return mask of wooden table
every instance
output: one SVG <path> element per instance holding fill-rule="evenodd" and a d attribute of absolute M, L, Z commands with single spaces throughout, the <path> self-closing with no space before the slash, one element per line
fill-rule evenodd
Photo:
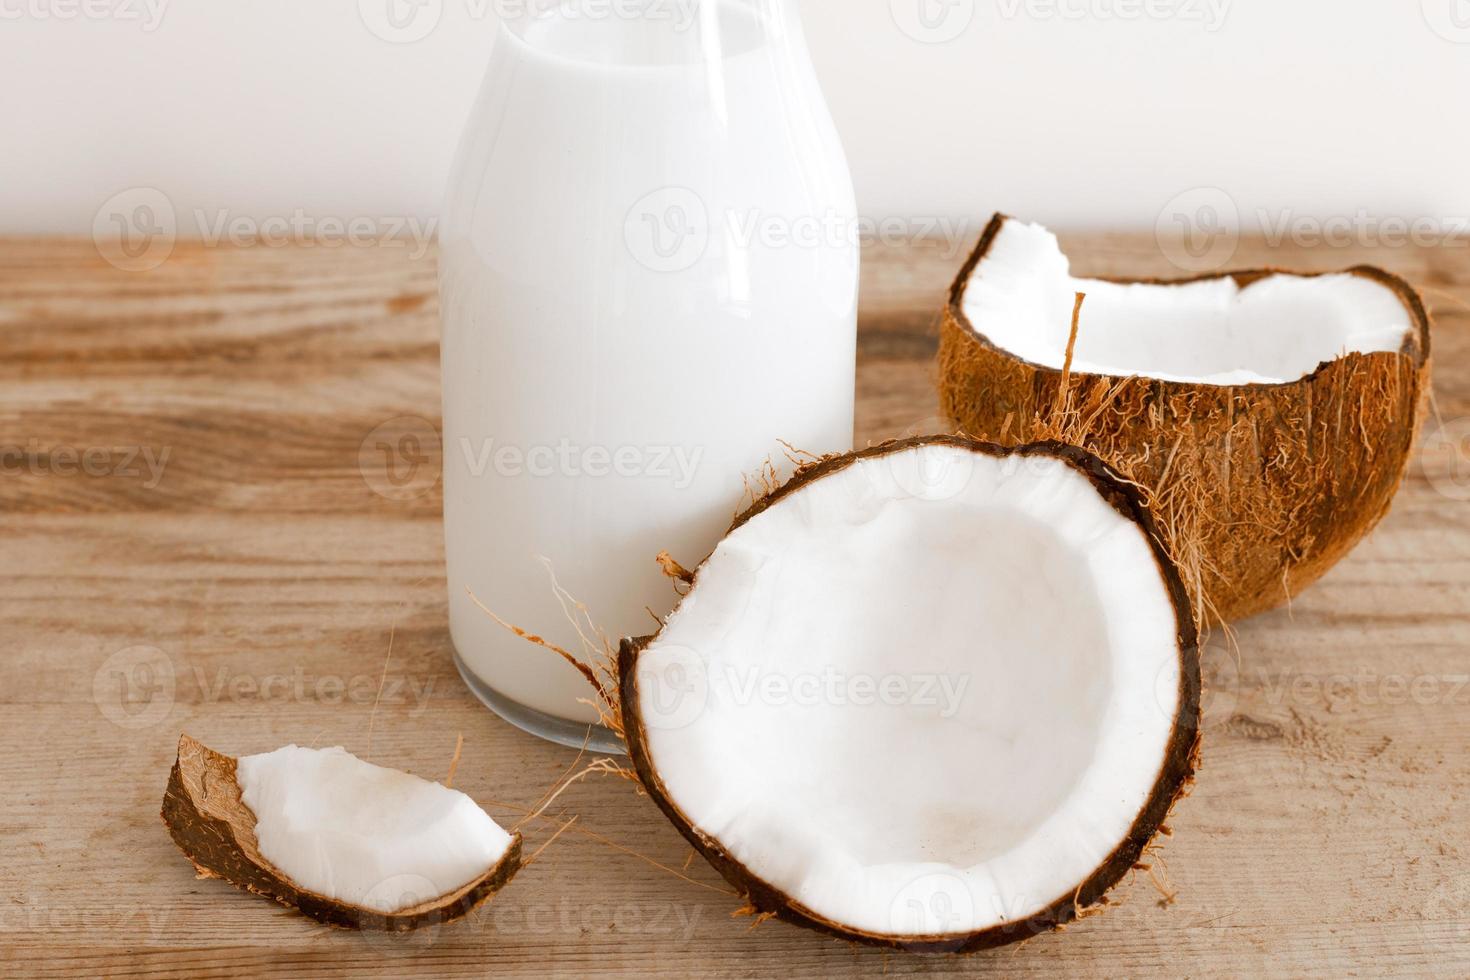
<path fill-rule="evenodd" d="M 690 851 L 654 808 L 623 780 L 589 778 L 558 801 L 585 832 L 568 832 L 475 920 L 404 940 L 331 932 L 216 881 L 197 881 L 158 820 L 159 802 L 180 730 L 237 755 L 290 743 L 341 744 L 383 763 L 443 779 L 459 734 L 466 740 L 456 782 L 509 824 L 556 780 L 575 753 L 522 735 L 486 712 L 460 682 L 449 659 L 436 455 L 401 493 L 359 460 L 365 438 L 385 422 L 412 416 L 438 424 L 438 376 L 434 258 L 403 247 L 213 249 L 181 242 L 165 265 L 145 274 L 114 270 L 86 241 L 0 241 L 0 447 L 19 447 L 0 479 L 0 973 L 48 975 L 380 975 L 679 976 L 993 975 L 997 976 L 1468 975 L 1470 958 L 1470 463 L 1440 451 L 1415 464 L 1391 517 L 1343 564 L 1286 610 L 1243 625 L 1238 669 L 1221 648 L 1208 651 L 1207 739 L 1199 788 L 1176 812 L 1159 872 L 1174 896 L 1167 901 L 1145 874 L 1119 888 L 1120 907 L 1024 945 L 961 960 L 925 959 L 851 947 L 771 922 L 753 930 L 712 870 L 697 861 L 677 877 Z M 933 314 L 962 255 L 918 245 L 871 252 L 866 263 L 858 422 L 863 442 L 935 426 Z M 1235 263 L 1328 269 L 1372 259 L 1423 286 L 1436 313 L 1437 408 L 1452 432 L 1470 436 L 1470 254 L 1452 249 L 1275 251 L 1244 241 Z M 1066 243 L 1088 273 L 1170 275 L 1152 236 L 1084 235 Z M 528 851 L 547 839 L 554 824 L 528 827 Z M 372 710 L 392 638 L 384 698 Z"/>

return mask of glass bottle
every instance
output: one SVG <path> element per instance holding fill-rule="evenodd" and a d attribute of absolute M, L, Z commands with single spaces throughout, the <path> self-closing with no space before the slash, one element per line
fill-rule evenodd
<path fill-rule="evenodd" d="M 852 440 L 858 262 L 857 215 L 845 157 L 813 70 L 794 3 L 783 0 L 528 0 L 501 25 L 486 77 L 457 154 L 440 229 L 446 536 L 451 634 L 461 672 L 480 698 L 504 718 L 543 737 L 581 746 L 596 718 L 585 681 L 557 656 L 511 636 L 477 605 L 573 651 L 582 650 L 566 595 L 584 604 L 593 622 L 613 638 L 652 633 L 678 597 L 654 560 L 662 549 L 693 568 L 714 546 L 746 495 L 745 479 L 770 459 L 778 470 L 790 468 L 783 444 L 816 454 L 849 450 Z M 617 748 L 607 731 L 592 730 L 594 748 Z"/>

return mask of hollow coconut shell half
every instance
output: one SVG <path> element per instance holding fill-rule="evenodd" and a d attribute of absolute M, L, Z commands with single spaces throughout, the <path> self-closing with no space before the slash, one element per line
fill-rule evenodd
<path fill-rule="evenodd" d="M 815 462 L 749 509 L 688 580 L 689 590 L 655 636 L 623 641 L 618 656 L 618 719 L 637 778 L 668 819 L 747 901 L 747 911 L 854 942 L 929 953 L 964 953 L 1024 940 L 1091 913 L 1140 859 L 1193 779 L 1198 741 L 1200 675 L 1195 629 L 1182 582 L 1133 486 L 1095 456 L 1058 442 L 1008 448 L 953 436 L 897 442 Z"/>
<path fill-rule="evenodd" d="M 1267 269 L 1221 273 L 1176 281 L 1073 279 L 1054 237 L 1043 229 L 997 214 L 953 284 L 942 322 L 939 383 L 942 409 L 968 435 L 1011 446 L 1051 437 L 1084 447 L 1145 488 L 1171 554 L 1181 566 L 1199 622 L 1227 623 L 1282 605 L 1326 573 L 1386 514 L 1405 473 L 1427 407 L 1431 320 L 1414 288 L 1388 272 L 1363 265 L 1335 274 L 1296 274 Z M 1078 292 L 1087 294 L 1072 334 L 1068 326 Z"/>
<path fill-rule="evenodd" d="M 257 835 L 257 816 L 244 801 L 237 771 L 241 760 L 215 752 L 189 736 L 182 735 L 163 801 L 162 818 L 176 844 L 194 865 L 199 877 L 222 878 L 244 891 L 271 899 L 322 923 L 343 929 L 406 932 L 458 920 L 499 891 L 521 867 L 521 837 L 513 833 L 500 860 L 474 879 L 444 895 L 387 912 L 336 899 L 299 885 L 262 855 Z"/>

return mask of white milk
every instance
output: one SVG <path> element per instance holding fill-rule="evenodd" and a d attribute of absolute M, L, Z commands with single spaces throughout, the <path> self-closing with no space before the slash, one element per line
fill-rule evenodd
<path fill-rule="evenodd" d="M 508 634 L 473 604 L 467 589 L 505 619 L 577 651 L 581 647 L 539 558 L 548 559 L 560 583 L 612 637 L 650 634 L 677 597 L 653 559 L 664 548 L 691 568 L 706 557 L 742 503 L 744 480 L 768 458 L 789 471 L 779 439 L 816 454 L 851 448 L 858 260 L 855 203 L 841 148 L 812 72 L 796 18 L 775 1 L 718 4 L 681 0 L 663 21 L 549 15 L 501 32 L 450 183 L 442 240 L 445 508 L 451 633 L 463 670 L 499 712 L 530 729 L 580 742 L 574 729 L 557 730 L 553 718 L 588 723 L 590 689 L 570 666 Z"/>

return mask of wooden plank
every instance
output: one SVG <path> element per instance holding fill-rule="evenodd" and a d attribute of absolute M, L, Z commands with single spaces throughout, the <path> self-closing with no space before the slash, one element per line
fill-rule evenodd
<path fill-rule="evenodd" d="M 1241 627 L 1238 658 L 1212 647 L 1204 771 L 1162 851 L 1172 902 L 1143 874 L 1119 889 L 1122 905 L 1056 936 L 964 960 L 927 960 L 849 947 L 772 923 L 752 930 L 716 875 L 698 860 L 678 877 L 689 850 L 651 805 L 622 780 L 588 779 L 567 792 L 558 809 L 606 840 L 568 832 L 474 921 L 403 941 L 330 932 L 193 875 L 158 823 L 157 808 L 179 730 L 238 754 L 296 742 L 343 745 L 383 763 L 442 778 L 458 734 L 467 740 L 456 783 L 509 823 L 554 783 L 576 754 L 523 736 L 484 711 L 460 683 L 449 660 L 434 456 L 417 496 L 383 495 L 361 448 L 376 427 L 407 416 L 438 425 L 437 319 L 432 258 L 390 246 L 368 249 L 210 249 L 184 242 L 160 270 L 132 275 L 109 268 L 84 241 L 0 240 L 0 446 L 23 446 L 36 467 L 0 476 L 0 712 L 0 971 L 40 976 L 436 975 L 563 976 L 1106 975 L 1466 975 L 1470 957 L 1470 468 L 1442 453 L 1416 461 L 1393 515 L 1342 565 L 1292 606 Z M 961 258 L 932 243 L 871 251 L 865 264 L 859 383 L 861 442 L 935 428 L 933 315 Z M 1326 269 L 1375 260 L 1421 284 L 1436 312 L 1437 406 L 1448 423 L 1470 415 L 1470 259 L 1453 250 L 1277 250 L 1246 240 L 1236 263 Z M 1149 235 L 1079 235 L 1065 243 L 1087 274 L 1168 275 L 1170 268 Z M 525 829 L 532 851 L 553 829 L 541 820 Z M 389 695 L 373 708 L 380 677 Z"/>

